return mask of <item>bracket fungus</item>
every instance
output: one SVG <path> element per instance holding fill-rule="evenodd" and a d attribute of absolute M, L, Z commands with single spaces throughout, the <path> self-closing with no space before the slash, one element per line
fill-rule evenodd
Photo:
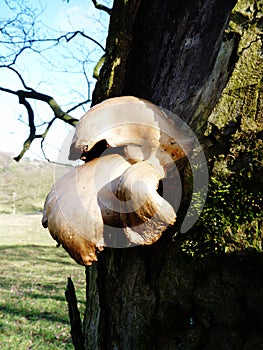
<path fill-rule="evenodd" d="M 147 101 L 130 96 L 109 99 L 91 108 L 80 120 L 77 126 L 70 150 L 69 159 L 77 159 L 93 151 L 98 144 L 105 148 L 95 158 L 89 157 L 85 164 L 78 166 L 58 180 L 53 186 L 46 199 L 42 222 L 43 226 L 48 228 L 53 238 L 60 243 L 76 262 L 83 265 L 90 265 L 97 260 L 97 253 L 107 246 L 114 247 L 127 247 L 135 245 L 149 245 L 157 241 L 168 226 L 174 224 L 176 217 L 175 210 L 169 202 L 159 195 L 158 186 L 161 180 L 165 178 L 169 166 L 189 153 L 192 148 L 192 141 L 186 134 L 182 127 L 174 122 L 162 109 Z"/>

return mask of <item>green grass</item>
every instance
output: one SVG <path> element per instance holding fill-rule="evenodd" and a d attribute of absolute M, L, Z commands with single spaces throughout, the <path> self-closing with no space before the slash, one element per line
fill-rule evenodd
<path fill-rule="evenodd" d="M 80 310 L 83 315 L 85 304 L 85 271 L 83 267 L 77 265 L 62 248 L 56 248 L 56 243 L 50 236 L 47 230 L 42 229 L 40 222 L 41 215 L 5 215 L 1 214 L 0 219 L 0 253 L 1 257 L 0 274 L 0 350 L 27 350 L 35 349 L 39 350 L 46 349 L 52 350 L 65 349 L 74 349 L 71 341 L 67 307 L 65 299 L 65 289 L 67 282 L 67 277 L 71 276 L 75 286 Z"/>

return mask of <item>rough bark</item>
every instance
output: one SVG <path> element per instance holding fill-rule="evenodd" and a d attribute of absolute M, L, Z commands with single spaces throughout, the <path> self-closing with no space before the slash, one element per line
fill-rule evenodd
<path fill-rule="evenodd" d="M 173 111 L 183 118 L 202 139 L 210 166 L 212 182 L 207 206 L 199 223 L 185 235 L 171 239 L 177 228 L 166 234 L 154 246 L 123 249 L 107 249 L 99 255 L 98 263 L 87 269 L 87 305 L 84 329 L 87 349 L 255 349 L 263 347 L 262 325 L 262 304 L 263 286 L 260 275 L 263 263 L 261 252 L 262 224 L 260 217 L 261 198 L 257 194 L 260 189 L 260 173 L 259 156 L 262 143 L 262 133 L 259 129 L 262 116 L 262 61 L 260 57 L 261 43 L 259 33 L 262 28 L 262 22 L 252 1 L 240 1 L 240 6 L 232 14 L 231 28 L 226 32 L 230 13 L 236 1 L 154 1 L 151 5 L 143 0 L 116 0 L 113 7 L 105 60 L 93 98 L 93 104 L 109 97 L 129 94 L 148 99 Z M 246 188 L 250 177 L 249 185 L 257 178 L 258 187 Z M 209 115 L 209 127 L 204 134 Z"/>
<path fill-rule="evenodd" d="M 106 50 L 107 54 L 93 98 L 94 104 L 108 97 L 133 94 L 152 101 L 157 104 L 167 108 L 177 114 L 191 125 L 194 129 L 203 125 L 220 95 L 232 70 L 233 60 L 238 37 L 233 34 L 227 38 L 224 31 L 227 26 L 230 11 L 234 4 L 235 0 L 222 2 L 214 1 L 205 1 L 197 2 L 188 0 L 182 3 L 178 1 L 154 1 L 150 6 L 146 1 L 134 0 L 132 1 L 115 1 L 112 13 Z"/>

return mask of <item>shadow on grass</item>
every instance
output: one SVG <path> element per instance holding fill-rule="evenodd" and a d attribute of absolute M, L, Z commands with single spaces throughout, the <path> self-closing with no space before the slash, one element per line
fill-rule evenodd
<path fill-rule="evenodd" d="M 64 251 L 62 247 L 58 248 L 54 245 L 55 246 L 47 246 L 37 245 L 31 244 L 33 245 L 10 245 L 0 246 L 0 253 L 2 257 L 7 254 L 11 257 L 17 261 L 29 261 L 35 264 L 41 262 L 39 261 L 43 261 L 46 263 L 53 263 L 65 265 L 73 264 L 65 251 Z"/>
<path fill-rule="evenodd" d="M 64 318 L 61 316 L 52 311 L 53 312 L 41 312 L 37 309 L 38 308 L 29 310 L 27 307 L 24 307 L 20 306 L 20 307 L 8 304 L 6 305 L 0 305 L 0 312 L 1 312 L 6 315 L 10 314 L 13 316 L 18 316 L 27 320 L 34 321 L 34 322 L 44 320 L 51 322 L 61 323 L 68 324 L 67 314 Z"/>
<path fill-rule="evenodd" d="M 0 268 L 0 316 L 8 322 L 18 322 L 11 319 L 20 320 L 19 323 L 26 321 L 31 324 L 38 322 L 43 322 L 60 323 L 62 326 L 68 324 L 68 319 L 67 306 L 65 296 L 65 290 L 68 276 L 72 276 L 81 287 L 79 291 L 85 293 L 85 288 L 83 288 L 84 276 L 84 269 L 75 264 L 62 248 L 58 249 L 54 246 L 22 245 L 0 246 L 1 263 Z"/>

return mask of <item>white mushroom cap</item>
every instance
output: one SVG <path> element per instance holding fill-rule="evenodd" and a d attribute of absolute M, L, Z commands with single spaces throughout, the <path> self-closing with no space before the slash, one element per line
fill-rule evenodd
<path fill-rule="evenodd" d="M 120 175 L 131 165 L 118 155 L 107 155 L 97 168 L 97 159 L 78 167 L 66 174 L 55 183 L 46 199 L 42 222 L 44 226 L 48 228 L 53 238 L 65 248 L 71 256 L 80 264 L 89 265 L 96 260 L 96 249 L 102 250 L 104 245 L 103 234 L 103 221 L 101 211 L 97 201 L 97 193 L 109 180 L 108 173 L 110 168 L 115 169 L 111 173 L 111 180 Z"/>
<path fill-rule="evenodd" d="M 183 124 L 179 119 L 172 120 L 166 112 L 147 101 L 133 97 L 128 96 L 110 99 L 90 109 L 78 123 L 71 147 L 71 159 L 76 159 L 84 152 L 91 150 L 97 143 L 106 140 L 107 144 L 112 147 L 124 146 L 126 158 L 118 154 L 104 155 L 76 168 L 58 180 L 52 188 L 46 200 L 42 224 L 48 228 L 53 238 L 65 248 L 74 260 L 83 265 L 89 265 L 97 259 L 96 252 L 103 249 L 110 241 L 119 240 L 120 230 L 125 237 L 126 246 L 138 244 L 142 245 L 153 244 L 169 226 L 175 222 L 176 215 L 171 205 L 157 193 L 159 181 L 165 177 L 166 167 L 189 152 L 193 146 L 192 140 L 184 130 Z M 106 227 L 113 228 L 107 237 Z M 110 240 L 106 238 L 111 236 Z"/>
<path fill-rule="evenodd" d="M 112 154 L 105 156 L 75 168 L 57 181 L 52 188 L 46 200 L 42 222 L 49 230 L 53 238 L 67 250 L 71 257 L 81 264 L 88 265 L 97 260 L 97 251 L 108 245 L 104 238 L 105 224 L 115 228 L 114 238 L 117 243 L 121 238 L 120 230 L 124 230 L 127 246 L 137 244 L 145 245 L 154 243 L 168 226 L 174 223 L 176 215 L 171 205 L 160 196 L 157 191 L 159 181 L 164 175 L 162 168 L 158 167 L 147 161 L 143 161 L 132 165 L 121 156 Z"/>
<path fill-rule="evenodd" d="M 83 151 L 90 151 L 99 141 L 106 140 L 109 146 L 113 147 L 122 146 L 126 146 L 126 154 L 130 162 L 135 162 L 148 159 L 154 154 L 158 157 L 160 164 L 164 166 L 182 157 L 192 149 L 192 139 L 188 137 L 187 133 L 181 128 L 183 124 L 178 120 L 174 121 L 168 117 L 164 110 L 145 100 L 130 96 L 123 96 L 109 99 L 93 107 L 82 117 L 77 125 L 71 148 L 70 159 L 75 159 L 79 158 Z"/>
<path fill-rule="evenodd" d="M 168 226 L 173 224 L 176 219 L 176 215 L 171 205 L 157 193 L 159 182 L 163 177 L 163 173 L 151 163 L 146 161 L 143 161 L 135 164 L 126 170 L 124 174 L 120 178 L 117 188 L 116 197 L 122 201 L 123 207 L 127 210 L 122 210 L 120 215 L 124 228 L 125 235 L 132 244 L 144 245 L 152 244 L 157 241 Z"/>

